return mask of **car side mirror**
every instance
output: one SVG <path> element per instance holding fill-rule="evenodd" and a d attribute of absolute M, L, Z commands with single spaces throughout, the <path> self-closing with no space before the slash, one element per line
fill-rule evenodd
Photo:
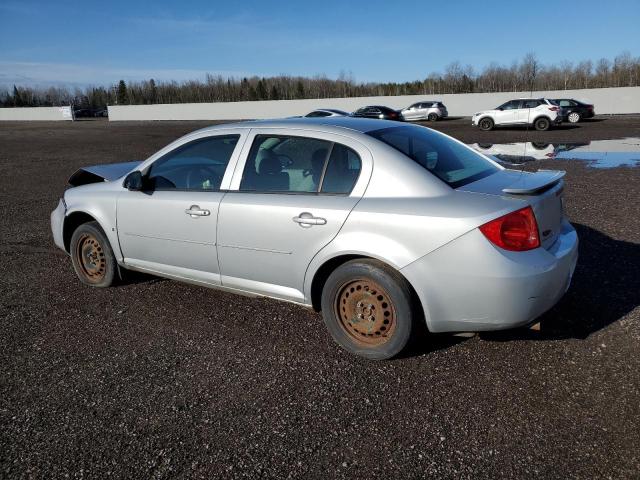
<path fill-rule="evenodd" d="M 143 174 L 139 171 L 133 171 L 126 176 L 123 185 L 126 188 L 130 191 L 143 191 Z"/>

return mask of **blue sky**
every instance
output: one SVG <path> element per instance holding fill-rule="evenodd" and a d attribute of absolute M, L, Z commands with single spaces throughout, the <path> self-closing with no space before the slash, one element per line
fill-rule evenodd
<path fill-rule="evenodd" d="M 132 80 L 147 78 L 184 80 L 204 77 L 205 73 L 239 76 L 288 74 L 310 76 L 321 74 L 334 78 L 344 71 L 358 81 L 404 81 L 424 78 L 431 72 L 442 72 L 447 64 L 455 60 L 479 69 L 493 61 L 508 65 L 532 50 L 542 63 L 613 57 L 625 50 L 636 56 L 640 55 L 640 0 L 582 1 L 540 0 L 536 2 L 501 1 L 352 1 L 292 2 L 278 1 L 166 1 L 141 2 L 113 0 L 76 2 L 61 0 L 40 2 L 0 0 L 0 84 L 109 84 L 121 78 Z"/>

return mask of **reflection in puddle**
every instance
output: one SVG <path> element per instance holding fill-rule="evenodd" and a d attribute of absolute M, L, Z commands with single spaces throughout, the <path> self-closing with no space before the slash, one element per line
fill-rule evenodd
<path fill-rule="evenodd" d="M 640 167 L 640 138 L 626 138 L 613 140 L 602 140 L 578 143 L 554 143 L 528 142 L 501 144 L 478 143 L 469 145 L 474 149 L 491 157 L 501 163 L 510 165 L 521 164 L 537 160 L 553 159 L 558 160 L 578 160 L 587 162 L 588 166 L 598 168 L 631 167 Z"/>

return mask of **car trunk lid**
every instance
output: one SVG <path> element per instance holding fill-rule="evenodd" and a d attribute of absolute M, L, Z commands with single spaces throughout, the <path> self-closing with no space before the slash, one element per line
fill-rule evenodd
<path fill-rule="evenodd" d="M 547 248 L 552 246 L 560 232 L 563 216 L 563 199 L 564 183 L 563 179 L 565 171 L 541 170 L 537 172 L 528 172 L 505 169 L 477 181 L 458 188 L 458 190 L 463 191 L 501 196 L 511 198 L 520 198 L 530 204 L 534 212 L 538 226 L 542 247 Z"/>

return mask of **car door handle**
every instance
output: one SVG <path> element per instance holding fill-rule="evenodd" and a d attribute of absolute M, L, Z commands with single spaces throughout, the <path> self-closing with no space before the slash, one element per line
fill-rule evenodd
<path fill-rule="evenodd" d="M 210 211 L 205 209 L 201 209 L 198 205 L 192 205 L 190 208 L 185 210 L 185 214 L 189 214 L 192 218 L 196 218 L 204 216 L 208 216 L 210 215 Z"/>
<path fill-rule="evenodd" d="M 293 217 L 293 221 L 299 224 L 303 227 L 307 228 L 313 225 L 325 225 L 327 222 L 325 218 L 318 217 L 314 217 L 311 213 L 307 212 L 303 212 L 298 215 L 300 216 Z"/>

